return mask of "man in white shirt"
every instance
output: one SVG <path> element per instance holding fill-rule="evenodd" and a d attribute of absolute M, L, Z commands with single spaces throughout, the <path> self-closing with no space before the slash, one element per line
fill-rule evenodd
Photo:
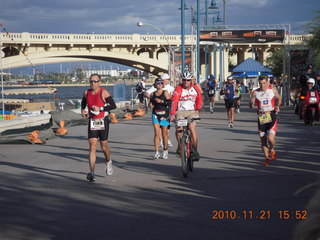
<path fill-rule="evenodd" d="M 174 90 L 174 86 L 173 88 L 170 84 L 170 77 L 169 75 L 165 73 L 160 76 L 163 81 L 163 90 L 165 90 L 169 93 L 170 97 L 171 97 Z M 153 86 L 152 85 L 145 93 L 145 98 L 146 96 L 149 100 L 150 98 L 150 94 L 156 91 L 157 89 Z M 172 143 L 168 138 L 168 146 L 171 147 L 172 147 Z M 163 147 L 163 142 L 161 138 L 160 142 L 160 146 Z M 169 134 L 170 124 L 168 127 L 168 137 L 170 133 Z"/>

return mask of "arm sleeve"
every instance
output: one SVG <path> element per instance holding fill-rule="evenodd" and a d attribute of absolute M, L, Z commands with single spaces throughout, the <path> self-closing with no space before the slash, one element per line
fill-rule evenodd
<path fill-rule="evenodd" d="M 87 102 L 85 96 L 83 96 L 81 103 L 81 109 L 85 109 L 87 104 Z"/>
<path fill-rule="evenodd" d="M 181 90 L 182 92 L 180 85 L 178 85 L 175 89 L 173 93 L 172 92 L 171 102 L 171 106 L 170 113 L 171 115 L 175 115 L 178 107 L 178 103 L 181 95 Z"/>
<path fill-rule="evenodd" d="M 195 108 L 196 110 L 200 110 L 202 107 L 202 95 L 200 90 L 198 86 L 194 85 L 196 86 L 194 86 L 198 94 L 197 95 L 195 103 Z"/>
<path fill-rule="evenodd" d="M 104 108 L 103 111 L 109 111 L 115 109 L 116 109 L 116 105 L 113 98 L 110 96 L 106 98 L 105 98 L 107 105 L 102 108 Z"/>

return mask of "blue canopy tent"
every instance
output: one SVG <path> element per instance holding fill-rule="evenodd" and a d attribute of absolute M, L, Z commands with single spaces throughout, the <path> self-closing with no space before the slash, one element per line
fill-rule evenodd
<path fill-rule="evenodd" d="M 266 67 L 259 62 L 251 58 L 247 58 L 246 60 L 241 63 L 232 70 L 232 72 L 231 76 L 236 77 L 241 77 L 246 78 L 257 77 L 260 75 L 266 75 L 272 77 L 271 69 L 270 69 Z"/>

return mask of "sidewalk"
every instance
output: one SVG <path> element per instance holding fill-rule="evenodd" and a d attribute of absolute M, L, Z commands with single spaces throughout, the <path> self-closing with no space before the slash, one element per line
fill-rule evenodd
<path fill-rule="evenodd" d="M 279 211 L 289 211 L 303 210 L 316 189 L 309 189 L 295 196 L 295 192 L 318 178 L 320 170 L 320 123 L 313 127 L 305 126 L 290 109 L 283 109 L 279 116 L 280 120 L 277 141 L 278 159 L 266 167 L 262 165 L 263 158 L 257 128 L 255 110 L 248 109 L 247 102 L 243 104 L 240 114 L 236 114 L 235 128 L 231 129 L 227 128 L 226 112 L 222 100 L 217 105 L 214 114 L 208 113 L 208 105 L 201 115 L 202 121 L 198 124 L 200 161 L 195 163 L 194 171 L 187 179 L 183 178 L 180 161 L 175 155 L 176 145 L 173 127 L 170 134 L 174 147 L 169 150 L 169 159 L 153 160 L 153 129 L 149 115 L 144 117 L 111 125 L 109 137 L 114 169 L 113 176 L 105 176 L 103 154 L 99 148 L 96 169 L 96 183 L 90 183 L 85 180 L 88 169 L 88 155 L 87 130 L 86 126 L 71 127 L 67 136 L 50 140 L 44 145 L 0 145 L 0 184 L 1 210 L 0 239 L 16 240 L 25 239 L 188 239 L 246 240 L 269 239 L 289 240 L 298 221 L 293 218 L 281 220 Z M 231 219 L 230 211 L 237 214 L 235 219 Z"/>

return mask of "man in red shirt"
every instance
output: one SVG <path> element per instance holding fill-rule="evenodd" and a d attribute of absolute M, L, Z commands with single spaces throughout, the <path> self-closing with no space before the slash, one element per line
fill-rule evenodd
<path fill-rule="evenodd" d="M 199 111 L 202 107 L 202 95 L 200 90 L 195 84 L 191 83 L 194 78 L 193 74 L 189 72 L 184 72 L 181 77 L 182 83 L 177 86 L 173 92 L 171 100 L 172 104 L 170 114 L 170 121 L 184 119 L 186 118 L 189 119 L 194 118 L 199 116 Z M 194 121 L 189 124 L 189 128 L 191 133 L 193 153 L 194 160 L 199 160 L 200 158 L 199 154 L 197 150 L 198 139 L 198 135 L 196 129 L 196 121 Z M 180 155 L 180 140 L 182 133 L 182 128 L 177 126 L 176 131 L 176 137 L 178 142 L 177 155 Z"/>
<path fill-rule="evenodd" d="M 84 92 L 82 101 L 81 106 L 81 113 L 83 118 L 88 117 L 85 111 L 86 105 L 88 108 L 89 120 L 88 131 L 89 147 L 90 145 L 89 156 L 89 165 L 90 171 L 87 175 L 87 180 L 91 181 L 95 181 L 95 177 L 94 173 L 96 160 L 96 151 L 98 143 L 99 138 L 101 147 L 106 159 L 106 174 L 110 176 L 113 172 L 112 163 L 110 156 L 110 150 L 108 146 L 109 118 L 108 119 L 109 111 L 116 108 L 116 105 L 110 93 L 105 89 L 100 87 L 101 79 L 100 75 L 96 74 L 92 74 L 90 77 L 90 88 Z"/>

